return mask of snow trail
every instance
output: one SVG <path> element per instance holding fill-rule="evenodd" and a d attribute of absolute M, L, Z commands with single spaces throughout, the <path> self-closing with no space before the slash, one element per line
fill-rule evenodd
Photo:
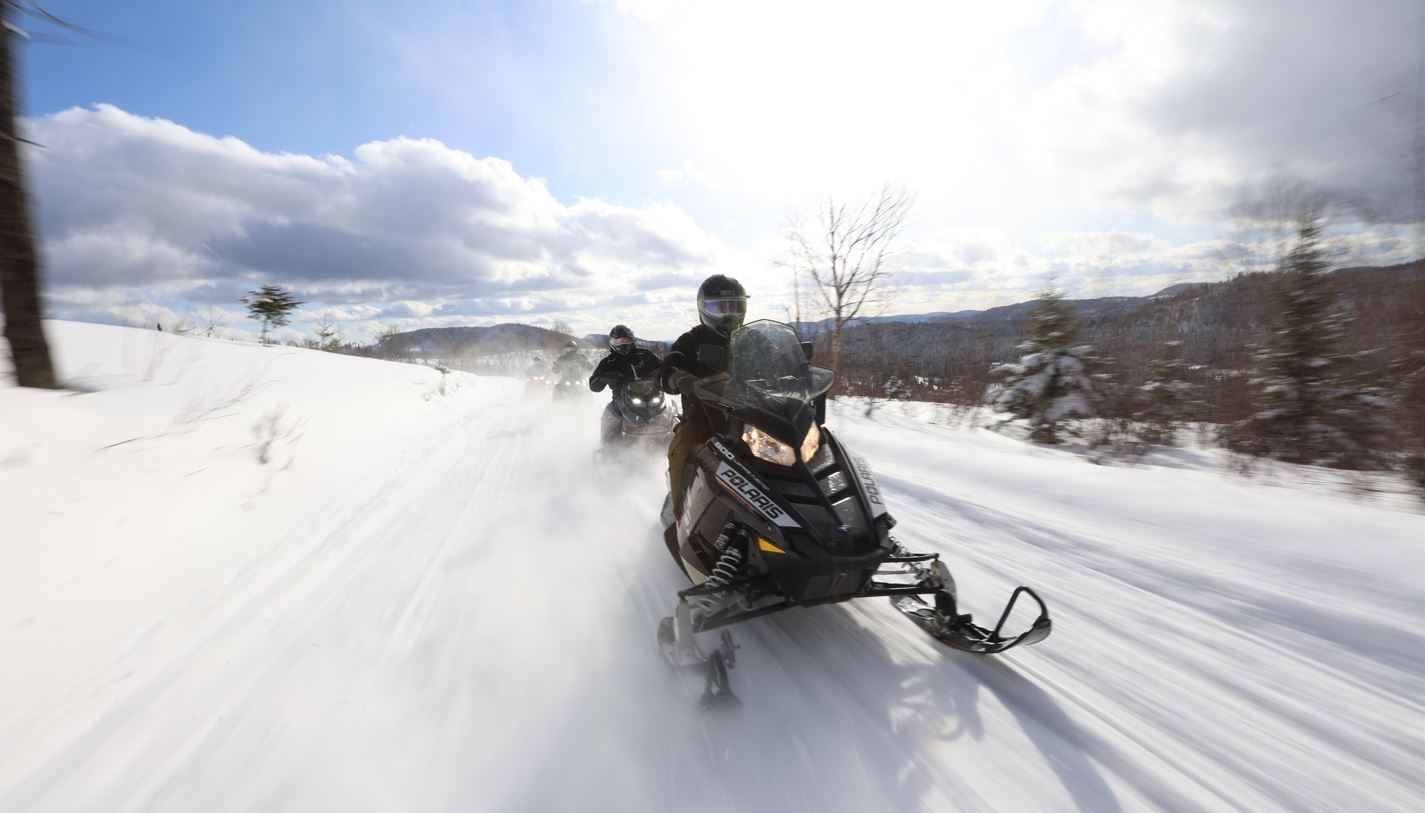
<path fill-rule="evenodd" d="M 33 540 L 7 535 L 0 553 L 31 570 L 0 576 L 0 650 L 25 655 L 0 708 L 0 810 L 1411 810 L 1425 794 L 1420 516 L 1189 469 L 1092 467 L 994 434 L 936 426 L 919 417 L 833 408 L 830 427 L 873 465 L 910 548 L 943 551 L 961 587 L 966 608 L 989 616 L 1020 581 L 1039 588 L 1055 617 L 1055 635 L 1039 645 L 994 659 L 948 652 L 878 600 L 752 620 L 734 630 L 742 649 L 732 677 L 744 708 L 706 715 L 695 708 L 700 685 L 665 668 L 653 643 L 682 583 L 657 528 L 664 472 L 660 460 L 597 469 L 592 464 L 601 398 L 569 406 L 525 400 L 517 382 L 475 378 L 448 404 L 411 398 L 433 372 L 398 365 L 350 365 L 351 360 L 297 352 L 267 369 L 287 382 L 240 407 L 245 421 L 283 397 L 311 419 L 295 467 L 259 493 L 226 494 L 232 528 L 198 536 L 178 505 L 152 495 L 179 541 L 115 530 L 100 546 L 64 536 L 82 523 L 112 523 L 129 508 L 96 502 L 86 516 L 46 514 L 67 499 L 41 489 L 4 507 L 5 526 L 38 533 Z M 95 478 L 151 465 L 160 483 L 220 441 L 220 424 L 101 459 Z M 77 622 L 51 617 L 86 595 L 150 584 L 153 597 L 133 599 L 126 617 L 95 619 L 108 636 L 72 637 Z M 341 386 L 387 376 L 363 405 L 366 450 L 324 433 L 323 399 L 349 403 Z M 106 401 L 157 397 L 179 382 L 127 390 L 133 378 L 104 379 L 113 390 L 67 400 L 0 397 L 64 414 Z M 33 464 L 0 468 L 0 487 L 31 477 L 66 477 L 47 434 Z M 267 350 L 204 346 L 198 355 L 233 354 L 228 370 Z M 304 391 L 297 371 L 328 371 L 330 392 Z M 204 489 L 177 493 L 216 512 L 221 501 Z M 66 548 L 25 552 L 37 539 Z M 417 409 L 421 423 L 401 423 L 402 410 Z M 122 602 L 93 603 L 115 617 Z"/>

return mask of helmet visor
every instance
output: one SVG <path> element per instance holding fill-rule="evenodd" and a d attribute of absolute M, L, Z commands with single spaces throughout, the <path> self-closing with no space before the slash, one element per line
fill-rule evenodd
<path fill-rule="evenodd" d="M 610 345 L 617 347 L 635 344 L 635 340 L 631 337 L 618 337 L 610 340 Z"/>
<path fill-rule="evenodd" d="M 739 297 L 708 299 L 703 301 L 701 306 L 703 311 L 710 316 L 717 317 L 744 316 L 747 309 L 747 302 L 745 298 Z"/>

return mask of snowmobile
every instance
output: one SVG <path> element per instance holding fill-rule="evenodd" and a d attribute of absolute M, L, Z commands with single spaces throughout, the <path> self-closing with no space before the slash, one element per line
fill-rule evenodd
<path fill-rule="evenodd" d="M 725 353 L 726 372 L 696 381 L 693 391 L 717 430 L 689 463 L 681 512 L 675 516 L 670 493 L 662 514 L 667 549 L 694 585 L 679 592 L 673 615 L 660 621 L 657 641 L 666 660 L 677 668 L 704 670 L 703 706 L 737 705 L 729 680 L 737 649 L 728 626 L 778 611 L 883 596 L 914 623 L 952 649 L 987 655 L 1044 640 L 1053 629 L 1046 605 L 1032 589 L 1021 585 L 1013 592 L 994 627 L 981 626 L 960 611 L 955 580 L 939 554 L 908 552 L 890 533 L 895 524 L 866 460 L 852 453 L 825 425 L 825 396 L 834 379 L 833 371 L 810 364 L 810 344 L 802 344 L 792 326 L 764 319 L 735 330 Z M 1004 627 L 1021 596 L 1037 605 L 1037 617 L 1022 633 L 1007 634 Z M 701 347 L 699 357 L 709 367 L 722 368 L 722 348 Z M 717 644 L 706 648 L 696 639 L 719 629 Z"/>
<path fill-rule="evenodd" d="M 576 400 L 587 397 L 589 392 L 587 385 L 576 377 L 565 376 L 555 381 L 553 385 L 553 397 L 555 401 L 566 400 Z"/>
<path fill-rule="evenodd" d="M 620 420 L 619 431 L 601 451 L 604 456 L 629 452 L 660 452 L 666 450 L 674 426 L 675 416 L 652 378 L 631 381 L 623 385 L 613 399 L 613 408 Z"/>
<path fill-rule="evenodd" d="M 524 396 L 527 399 L 540 398 L 548 398 L 550 390 L 550 383 L 544 374 L 530 374 L 527 378 L 524 387 Z"/>

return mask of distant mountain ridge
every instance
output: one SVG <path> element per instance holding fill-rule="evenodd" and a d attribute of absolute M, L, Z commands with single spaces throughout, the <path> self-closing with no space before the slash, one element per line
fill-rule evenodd
<path fill-rule="evenodd" d="M 1018 318 L 1033 307 L 1034 300 L 980 310 L 969 309 L 952 312 L 934 312 L 918 314 L 897 314 L 869 317 L 856 320 L 856 324 L 902 323 L 907 324 L 953 322 L 960 322 L 978 319 L 994 320 Z M 1080 316 L 1135 307 L 1152 301 L 1211 286 L 1220 283 L 1188 282 L 1172 285 L 1148 296 L 1120 296 L 1075 300 L 1067 300 Z M 816 328 L 830 325 L 830 318 L 817 321 L 796 323 L 800 327 Z"/>
<path fill-rule="evenodd" d="M 1217 282 L 1179 282 L 1150 295 L 1066 300 L 1083 327 L 1083 339 L 1119 356 L 1137 356 L 1141 343 L 1173 338 L 1185 341 L 1188 358 L 1207 363 L 1241 348 L 1241 340 L 1256 341 L 1264 337 L 1264 316 L 1272 274 L 1256 273 Z M 890 315 L 858 319 L 846 329 L 846 348 L 853 356 L 869 352 L 887 362 L 907 364 L 906 354 L 924 359 L 928 347 L 943 346 L 936 355 L 949 360 L 966 355 L 965 341 L 978 347 L 970 364 L 977 366 L 1008 359 L 1036 302 L 1030 300 L 988 309 Z M 388 337 L 407 355 L 480 357 L 523 352 L 550 352 L 573 338 L 586 349 L 603 350 L 608 338 L 600 333 L 578 337 L 533 325 L 506 323 L 487 327 L 466 326 L 417 329 Z M 1382 312 L 1390 325 L 1403 316 L 1396 311 L 1399 286 L 1420 275 L 1423 260 L 1396 266 L 1343 268 L 1332 272 L 1348 301 L 1360 308 Z M 824 336 L 829 320 L 793 323 L 808 336 Z M 662 353 L 667 342 L 640 339 L 640 344 Z M 888 341 L 901 345 L 895 351 L 882 346 Z M 1369 326 L 1368 334 L 1382 328 L 1378 324 Z M 924 361 L 906 366 L 922 369 Z M 955 347 L 943 344 L 953 339 Z"/>
<path fill-rule="evenodd" d="M 393 334 L 384 341 L 400 346 L 401 351 L 432 355 L 477 357 L 535 350 L 540 351 L 558 347 L 574 337 L 568 334 L 541 327 L 517 323 L 505 323 L 492 326 L 469 326 L 426 328 Z"/>

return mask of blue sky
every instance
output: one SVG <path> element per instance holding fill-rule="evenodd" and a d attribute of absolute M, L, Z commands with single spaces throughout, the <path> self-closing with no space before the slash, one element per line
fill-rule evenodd
<path fill-rule="evenodd" d="M 95 38 L 69 33 L 63 46 L 37 42 L 27 51 L 27 109 L 37 115 L 103 101 L 139 115 L 169 118 L 200 132 L 235 136 L 264 151 L 345 155 L 361 143 L 404 135 L 433 138 L 472 154 L 504 156 L 522 170 L 550 180 L 561 195 L 596 194 L 630 176 L 611 170 L 639 152 L 600 119 L 616 117 L 615 111 L 599 109 L 616 99 L 621 72 L 617 53 L 605 48 L 608 16 L 593 5 L 535 0 L 507 4 L 439 2 L 342 2 L 338 0 L 167 0 L 59 2 L 48 4 L 54 13 L 95 31 Z M 602 159 L 594 162 L 568 148 L 576 131 Z M 463 51 L 460 60 L 441 60 L 446 49 Z M 427 62 L 416 55 L 424 43 L 433 43 Z M 577 69 L 587 63 L 600 66 L 598 72 Z"/>
<path fill-rule="evenodd" d="M 416 325 L 563 318 L 591 331 L 610 321 L 637 320 L 662 335 L 687 319 L 687 288 L 714 270 L 754 281 L 769 316 L 787 306 L 783 228 L 823 194 L 854 200 L 884 181 L 903 185 L 918 197 L 906 238 L 899 313 L 987 306 L 1021 299 L 1054 273 L 1073 295 L 1145 293 L 1168 283 L 1227 275 L 1232 201 L 1286 174 L 1388 213 L 1389 226 L 1353 224 L 1349 249 L 1368 261 L 1418 254 L 1419 234 L 1408 229 L 1412 107 L 1420 95 L 1417 44 L 1425 19 L 1410 0 L 1381 0 L 1368 16 L 1344 3 L 1037 0 L 1001 6 L 923 2 L 599 0 L 348 2 L 51 0 L 49 10 L 96 33 L 25 45 L 25 107 L 44 150 L 32 153 L 56 316 L 132 323 L 219 305 L 256 280 L 289 281 L 312 302 L 307 315 L 338 318 L 356 338 L 381 324 Z"/>

